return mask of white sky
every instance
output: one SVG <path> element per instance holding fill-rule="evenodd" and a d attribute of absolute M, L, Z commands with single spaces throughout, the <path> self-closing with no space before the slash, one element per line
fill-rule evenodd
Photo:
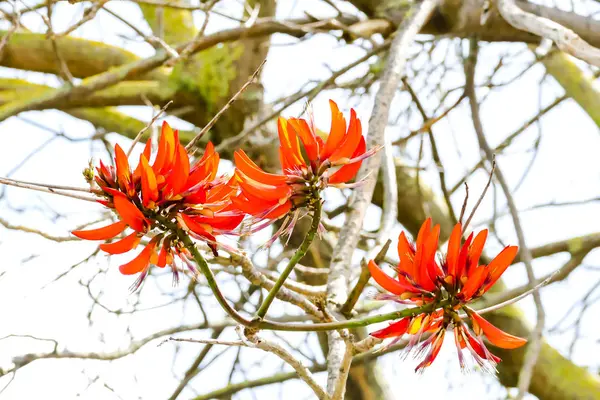
<path fill-rule="evenodd" d="M 81 280 L 88 281 L 100 269 L 106 271 L 90 285 L 95 295 L 102 293 L 102 304 L 112 309 L 130 310 L 139 297 L 127 293 L 133 278 L 120 275 L 116 267 L 131 255 L 109 259 L 103 254 L 78 267 L 56 283 L 49 283 L 94 251 L 95 243 L 70 242 L 57 244 L 33 235 L 0 229 L 0 293 L 4 306 L 0 308 L 0 337 L 15 334 L 57 339 L 60 350 L 104 352 L 127 348 L 131 337 L 138 338 L 181 323 L 195 323 L 202 319 L 197 307 L 165 307 L 118 317 L 95 306 L 91 326 L 86 316 L 92 304 L 85 288 L 77 283 Z M 54 398 L 114 399 L 118 398 L 105 384 L 125 399 L 164 399 L 170 395 L 179 381 L 172 374 L 175 346 L 154 341 L 133 355 L 114 362 L 62 360 L 39 361 L 20 370 L 12 383 L 0 395 L 1 399 Z M 557 107 L 542 120 L 543 135 L 537 159 L 515 198 L 520 209 L 551 201 L 568 201 L 598 196 L 600 172 L 597 155 L 600 144 L 599 130 L 572 100 Z M 343 45 L 330 36 L 320 35 L 295 46 L 282 46 L 296 39 L 276 34 L 262 77 L 268 102 L 295 92 L 309 80 L 320 79 L 364 54 L 357 46 Z M 458 398 L 492 398 L 488 391 L 489 379 L 460 374 L 452 343 L 446 343 L 439 359 L 423 377 L 413 374 L 414 360 L 403 362 L 397 354 L 383 357 L 380 366 L 390 386 L 401 398 L 415 396 Z M 482 107 L 483 124 L 491 145 L 498 143 L 536 113 L 540 103 L 545 106 L 563 91 L 550 77 L 538 90 L 545 71 L 537 65 L 512 85 L 491 93 Z M 0 217 L 14 223 L 34 227 L 55 235 L 65 236 L 78 224 L 98 219 L 102 210 L 98 205 L 8 187 L 7 198 L 11 208 L 0 202 Z M 81 172 L 92 155 L 106 158 L 100 145 L 56 139 L 12 175 L 15 179 L 83 186 Z M 596 231 L 600 225 L 600 203 L 582 206 L 542 209 L 521 214 L 530 247 Z M 466 103 L 450 114 L 450 120 L 435 125 L 434 132 L 443 157 L 447 181 L 451 186 L 480 158 Z M 0 176 L 5 176 L 27 155 L 52 135 L 15 117 L 2 123 L 4 138 L 0 151 Z M 598 272 L 579 268 L 566 281 L 541 291 L 547 313 L 547 327 L 553 327 L 576 300 L 598 281 Z M 110 16 L 103 14 L 77 31 L 78 35 L 120 45 L 145 57 L 151 54 L 149 45 L 125 41 L 115 35 L 126 30 Z M 499 44 L 482 47 L 477 79 L 480 83 L 488 76 L 502 53 L 523 51 L 513 66 L 505 67 L 495 79 L 507 80 L 533 59 L 524 46 Z M 535 125 L 497 161 L 514 188 L 532 156 L 525 151 L 538 135 Z M 313 103 L 318 125 L 328 127 L 328 99 L 331 95 L 346 112 L 354 105 L 366 131 L 372 96 L 348 98 L 346 92 L 336 91 L 318 97 Z M 597 306 L 590 308 L 582 323 L 583 338 L 576 343 L 573 359 L 579 364 L 597 366 L 598 330 Z M 24 117 L 75 138 L 87 138 L 94 132 L 92 126 L 55 111 L 25 113 Z M 223 387 L 237 350 L 231 349 L 192 382 L 199 394 Z M 10 369 L 13 357 L 27 353 L 51 351 L 52 345 L 26 338 L 0 340 L 0 368 Z M 178 289 L 171 289 L 169 275 L 147 282 L 139 298 L 147 309 L 167 303 L 171 293 L 185 293 L 186 277 Z M 330 15 L 331 10 L 320 1 L 286 2 L 278 11 L 279 18 L 301 15 L 304 9 L 315 15 Z M 256 351 L 247 351 L 246 367 L 264 357 L 261 368 L 250 368 L 247 377 L 234 373 L 235 381 L 265 376 L 265 372 L 280 367 L 279 359 Z M 201 345 L 183 345 L 176 358 L 175 370 L 179 378 L 197 355 Z M 56 12 L 56 29 L 67 27 L 82 8 L 61 3 Z M 568 258 L 564 254 L 534 261 L 538 277 L 558 268 Z M 284 385 L 282 397 L 293 399 L 310 398 L 310 392 L 297 380 Z M 2 77 L 24 77 L 36 82 L 58 84 L 52 77 L 0 69 Z M 547 336 L 548 341 L 562 351 L 567 351 L 573 338 L 572 331 Z M 517 243 L 509 217 L 501 217 L 497 228 L 504 242 Z M 388 129 L 394 139 L 420 126 L 421 120 L 413 116 L 406 123 Z M 427 168 L 422 178 L 438 190 L 438 178 L 427 149 L 423 163 Z M 504 274 L 511 288 L 527 282 L 520 264 Z M 109 3 L 109 7 L 136 22 L 141 16 L 135 6 Z M 462 70 L 454 70 L 444 79 L 444 89 L 462 85 Z M 489 194 L 475 220 L 484 221 L 491 216 L 493 196 Z M 435 61 L 456 62 L 456 51 L 437 50 L 433 55 Z M 255 390 L 255 398 L 279 398 L 279 389 L 268 387 Z M 468 182 L 473 193 L 479 193 L 487 177 L 480 173 Z M 533 322 L 535 314 L 531 299 L 520 302 L 528 318 Z M 215 17 L 208 30 L 219 30 L 231 23 Z M 35 16 L 24 18 L 30 29 L 41 29 L 42 23 Z M 403 155 L 414 160 L 419 144 L 414 140 Z M 584 264 L 598 266 L 600 255 L 597 251 L 587 256 Z M 439 77 L 433 74 L 415 79 L 416 88 Z M 207 308 L 211 320 L 220 320 L 222 314 L 217 307 Z M 284 337 L 304 349 L 300 334 L 291 334 Z M 224 0 L 221 7 L 232 13 L 237 2 Z M 126 108 L 137 116 L 149 119 L 149 111 Z M 491 240 L 487 250 L 493 255 L 502 247 Z M 299 103 L 283 115 L 297 115 L 303 107 Z M 452 197 L 456 209 L 461 208 L 462 192 Z M 404 94 L 396 99 L 396 109 L 407 103 Z M 196 331 L 181 336 L 205 337 L 209 333 Z M 114 134 L 108 139 L 127 145 L 128 141 Z M 237 395 L 241 400 L 254 398 L 248 390 Z M 195 393 L 186 389 L 179 398 L 190 399 Z M 365 73 L 365 68 L 358 68 L 346 80 Z M 450 376 L 453 386 L 462 389 L 446 393 Z M 378 211 L 373 211 L 367 220 L 377 221 Z M 0 387 L 9 382 L 6 376 L 0 380 Z M 223 349 L 213 349 L 209 358 Z M 316 375 L 324 384 L 325 374 Z"/>

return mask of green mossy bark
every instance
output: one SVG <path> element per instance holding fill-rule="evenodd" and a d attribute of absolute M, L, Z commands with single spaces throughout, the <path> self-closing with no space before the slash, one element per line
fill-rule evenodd
<path fill-rule="evenodd" d="M 200 126 L 204 125 L 214 114 L 220 110 L 245 81 L 262 60 L 257 58 L 251 43 L 263 43 L 268 39 L 241 40 L 237 42 L 220 44 L 179 61 L 173 68 L 168 81 L 173 90 L 186 98 L 195 109 L 191 121 Z M 171 45 L 177 45 L 191 40 L 199 33 L 193 22 L 192 11 L 140 4 L 143 15 L 155 34 Z M 244 122 L 257 108 L 247 108 L 246 93 L 233 107 L 224 114 L 218 124 L 205 137 L 217 143 L 224 138 L 234 135 L 243 129 Z M 274 0 L 261 1 L 268 7 L 261 8 L 261 16 L 274 16 Z M 256 2 L 248 2 L 251 7 Z M 250 92 L 256 89 L 250 88 Z M 187 119 L 187 115 L 182 116 Z"/>
<path fill-rule="evenodd" d="M 194 24 L 192 11 L 180 9 L 159 7 L 159 6 L 144 4 L 139 4 L 141 10 L 146 20 L 150 26 L 155 36 L 162 38 L 167 44 L 174 45 L 180 44 L 192 39 L 196 34 L 197 30 Z M 189 0 L 184 2 L 189 4 Z"/>
<path fill-rule="evenodd" d="M 600 127 L 600 89 L 596 83 L 594 77 L 590 74 L 585 73 L 576 63 L 572 57 L 560 51 L 554 51 L 541 59 L 541 63 L 545 66 L 546 70 L 563 88 L 566 94 L 579 104 L 581 108 L 585 111 L 598 127 Z"/>
<path fill-rule="evenodd" d="M 138 56 L 126 50 L 100 42 L 67 36 L 57 39 L 57 45 L 64 60 L 72 75 L 77 78 L 86 78 L 104 72 L 109 69 L 138 60 Z M 4 48 L 0 62 L 0 66 L 24 70 L 61 75 L 51 41 L 47 39 L 45 34 L 20 32 L 16 32 L 11 35 Z M 168 78 L 163 69 L 157 69 L 147 75 L 148 79 L 163 81 Z M 0 36 L 6 35 L 6 31 L 0 31 Z"/>

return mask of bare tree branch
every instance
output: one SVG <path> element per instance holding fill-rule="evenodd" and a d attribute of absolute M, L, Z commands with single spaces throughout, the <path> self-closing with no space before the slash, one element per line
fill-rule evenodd
<path fill-rule="evenodd" d="M 357 179 L 365 179 L 362 187 L 354 192 L 349 203 L 351 211 L 347 214 L 344 229 L 340 232 L 339 239 L 332 258 L 327 284 L 328 306 L 331 312 L 336 312 L 337 306 L 342 304 L 346 301 L 348 294 L 348 284 L 352 255 L 359 238 L 366 210 L 371 201 L 376 181 L 376 175 L 381 163 L 381 155 L 377 154 L 370 158 L 362 166 Z M 384 144 L 385 130 L 388 121 L 390 105 L 404 71 L 409 49 L 422 26 L 426 23 L 437 6 L 437 0 L 426 0 L 412 8 L 407 17 L 399 27 L 390 49 L 390 54 L 385 68 L 369 122 L 368 147 L 373 148 Z M 340 332 L 333 331 L 328 333 L 329 353 L 327 357 L 328 365 L 328 373 L 327 392 L 331 395 L 335 393 L 343 398 L 344 390 L 336 392 L 340 381 L 346 381 L 347 375 L 342 367 L 347 354 L 346 343 Z"/>
<path fill-rule="evenodd" d="M 474 81 L 477 58 L 478 44 L 476 39 L 471 39 L 469 57 L 465 64 L 465 74 L 466 78 L 465 91 L 469 100 L 474 127 L 479 144 L 489 163 L 494 163 L 494 154 L 486 139 L 479 113 L 479 106 L 476 94 Z M 527 354 L 519 376 L 519 390 L 518 399 L 521 400 L 527 392 L 536 362 L 541 349 L 543 328 L 545 320 L 545 313 L 539 292 L 534 290 L 533 295 L 537 313 L 537 323 L 528 344 Z M 519 213 L 506 180 L 499 166 L 496 166 L 496 176 L 501 186 L 509 207 L 519 244 L 521 257 L 526 268 L 529 281 L 529 288 L 534 288 L 536 280 L 533 269 L 531 252 L 527 244 L 520 220 Z"/>
<path fill-rule="evenodd" d="M 584 40 L 572 30 L 565 27 L 549 19 L 532 14 L 524 11 L 516 5 L 515 0 L 497 0 L 498 8 L 503 18 L 516 28 L 533 33 L 541 37 L 552 40 L 560 49 L 595 66 L 600 66 L 600 50 L 592 46 Z"/>

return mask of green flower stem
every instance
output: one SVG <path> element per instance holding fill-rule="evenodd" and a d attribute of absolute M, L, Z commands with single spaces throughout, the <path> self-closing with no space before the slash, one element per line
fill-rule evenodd
<path fill-rule="evenodd" d="M 178 238 L 191 253 L 206 279 L 208 284 L 220 305 L 234 321 L 244 326 L 267 330 L 290 331 L 302 332 L 325 331 L 363 327 L 376 323 L 414 316 L 423 313 L 428 313 L 450 304 L 447 300 L 427 304 L 422 306 L 410 308 L 388 313 L 350 320 L 324 323 L 282 323 L 266 320 L 250 320 L 244 317 L 231 307 L 219 288 L 214 275 L 208 264 L 196 247 L 189 235 L 175 223 L 157 214 L 150 216 L 162 225 L 169 231 L 176 234 Z M 316 231 L 313 227 L 318 227 L 319 217 L 313 216 L 313 222 L 311 230 L 285 270 L 291 270 L 304 255 L 313 239 Z M 271 293 L 275 296 L 275 288 L 280 288 L 283 282 L 280 277 L 281 282 L 272 288 Z M 320 211 L 320 205 L 316 210 Z"/>
<path fill-rule="evenodd" d="M 435 303 L 431 303 L 421 306 L 401 310 L 385 314 L 376 315 L 363 318 L 336 322 L 308 324 L 296 323 L 278 323 L 265 320 L 260 322 L 258 326 L 260 329 L 286 331 L 312 332 L 317 331 L 327 331 L 352 328 L 364 327 L 373 324 L 386 321 L 415 316 L 424 313 L 430 313 L 439 308 L 451 304 L 446 300 Z"/>
<path fill-rule="evenodd" d="M 165 218 L 155 214 L 152 217 L 161 224 L 165 226 L 170 231 L 176 233 L 177 237 L 185 246 L 189 250 L 200 269 L 218 302 L 231 318 L 237 322 L 245 326 L 250 325 L 251 321 L 245 318 L 232 307 L 231 307 L 219 288 L 214 275 L 208 264 L 188 234 L 175 223 Z"/>
<path fill-rule="evenodd" d="M 363 261 L 362 266 L 361 273 L 358 280 L 356 284 L 351 291 L 345 304 L 341 307 L 340 312 L 345 316 L 349 317 L 354 307 L 367 284 L 370 279 L 371 275 L 367 265 L 367 261 Z M 391 244 L 391 240 L 388 239 L 382 247 L 373 261 L 377 264 L 381 262 L 384 259 L 388 249 Z"/>
<path fill-rule="evenodd" d="M 253 321 L 262 321 L 266 314 L 271 304 L 282 286 L 294 268 L 305 255 L 314 239 L 319 227 L 321 215 L 321 202 L 318 198 L 314 203 L 311 226 L 308 232 L 300 246 L 289 261 L 288 264 L 275 283 L 259 308 Z"/>

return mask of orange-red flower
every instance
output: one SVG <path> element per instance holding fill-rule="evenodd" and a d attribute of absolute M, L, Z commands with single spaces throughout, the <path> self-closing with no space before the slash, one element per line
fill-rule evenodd
<path fill-rule="evenodd" d="M 421 227 L 415 244 L 410 243 L 403 232 L 399 235 L 398 248 L 400 262 L 397 268 L 397 277 L 393 278 L 386 274 L 371 260 L 368 265 L 371 274 L 377 283 L 389 293 L 378 295 L 378 299 L 387 299 L 406 304 L 418 305 L 444 303 L 444 307 L 430 313 L 401 319 L 378 331 L 371 333 L 372 336 L 383 339 L 393 337 L 397 340 L 404 334 L 413 335 L 409 351 L 420 341 L 423 333 L 431 334 L 420 346 L 418 354 L 428 352 L 416 370 L 429 366 L 437 355 L 447 329 L 454 329 L 455 339 L 458 350 L 461 367 L 465 366 L 462 350 L 467 348 L 479 366 L 493 368 L 500 359 L 489 352 L 484 343 L 482 337 L 487 337 L 488 341 L 497 347 L 512 349 L 524 345 L 527 340 L 510 335 L 497 328 L 474 311 L 467 307 L 468 303 L 481 296 L 494 285 L 513 260 L 519 249 L 515 246 L 507 246 L 487 265 L 478 265 L 487 237 L 487 229 L 476 235 L 470 234 L 462 245 L 462 226 L 458 223 L 454 228 L 449 239 L 447 255 L 440 264 L 436 261 L 439 233 L 439 224 L 431 228 L 431 219 L 427 219 Z M 472 323 L 474 336 L 458 314 L 461 309 L 466 312 Z"/>
<path fill-rule="evenodd" d="M 244 214 L 233 207 L 230 198 L 238 192 L 234 181 L 222 176 L 217 178 L 219 156 L 211 142 L 207 145 L 203 157 L 191 166 L 187 150 L 179 143 L 178 131 L 174 130 L 165 122 L 162 129 L 154 162 L 150 165 L 151 153 L 151 140 L 147 142 L 136 169 L 132 172 L 127 156 L 119 145 L 115 145 L 115 166 L 106 166 L 101 160 L 94 180 L 101 188 L 103 198 L 100 203 L 115 210 L 120 221 L 102 228 L 72 232 L 75 236 L 89 240 L 106 240 L 114 238 L 129 228 L 133 231 L 120 240 L 102 244 L 99 248 L 110 254 L 122 254 L 136 248 L 144 236 L 149 235 L 151 239 L 138 256 L 128 263 L 121 266 L 120 271 L 124 274 L 142 273 L 137 282 L 138 286 L 147 274 L 148 267 L 152 264 L 162 267 L 170 264 L 177 279 L 177 269 L 174 263 L 174 254 L 192 269 L 189 253 L 178 239 L 176 232 L 172 232 L 165 224 L 175 224 L 189 233 L 192 237 L 206 241 L 216 255 L 216 241 L 215 236 L 233 231 L 242 221 Z M 152 236 L 155 229 L 159 232 Z"/>
<path fill-rule="evenodd" d="M 378 149 L 373 149 L 367 152 L 360 121 L 352 108 L 349 124 L 334 102 L 330 100 L 332 119 L 329 135 L 324 141 L 316 130 L 311 114 L 308 120 L 293 118 L 287 119 L 280 117 L 278 121 L 278 131 L 280 143 L 279 151 L 282 174 L 273 174 L 265 172 L 248 157 L 243 150 L 235 151 L 234 158 L 236 168 L 235 177 L 242 192 L 232 200 L 236 207 L 259 220 L 264 220 L 268 223 L 284 216 L 293 210 L 308 206 L 320 200 L 319 191 L 328 186 L 347 187 L 346 183 L 355 177 L 363 160 L 373 154 Z"/>

